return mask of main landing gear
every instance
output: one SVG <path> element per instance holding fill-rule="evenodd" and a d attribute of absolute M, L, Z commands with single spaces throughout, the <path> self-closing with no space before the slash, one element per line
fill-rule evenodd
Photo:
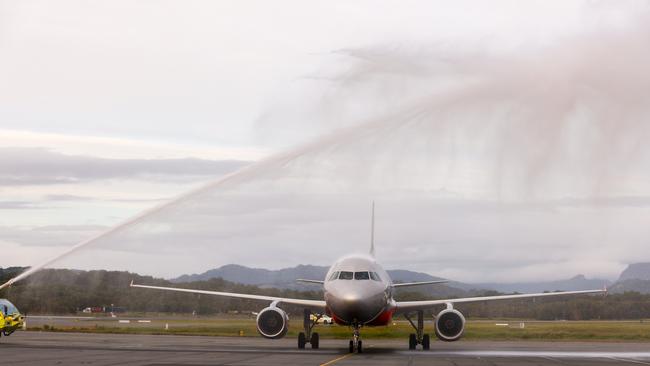
<path fill-rule="evenodd" d="M 423 350 L 430 350 L 430 337 L 428 334 L 424 334 L 424 315 L 422 309 L 417 312 L 417 325 L 413 322 L 409 314 L 405 314 L 405 317 L 416 331 L 415 335 L 413 333 L 409 335 L 409 350 L 415 350 L 418 344 L 421 344 Z"/>
<path fill-rule="evenodd" d="M 349 341 L 349 351 L 350 353 L 354 353 L 356 349 L 357 354 L 358 353 L 363 353 L 363 344 L 361 339 L 360 338 L 360 327 L 358 323 L 355 323 L 352 325 L 353 329 L 353 339 Z"/>
<path fill-rule="evenodd" d="M 298 349 L 304 349 L 307 343 L 311 344 L 312 349 L 319 349 L 319 334 L 316 332 L 312 332 L 313 327 L 317 324 L 318 320 L 323 316 L 316 313 L 316 318 L 312 322 L 311 316 L 312 312 L 308 309 L 304 309 L 304 315 L 303 322 L 304 332 L 300 332 L 298 336 Z"/>

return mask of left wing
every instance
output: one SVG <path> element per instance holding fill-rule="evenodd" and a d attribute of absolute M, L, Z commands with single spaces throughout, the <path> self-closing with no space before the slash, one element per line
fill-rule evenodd
<path fill-rule="evenodd" d="M 130 287 L 142 288 L 189 293 L 210 295 L 234 298 L 246 299 L 263 301 L 297 305 L 319 310 L 324 311 L 326 305 L 325 301 L 319 300 L 296 299 L 259 295 L 235 293 L 190 289 L 142 285 L 135 284 L 131 282 Z"/>
<path fill-rule="evenodd" d="M 577 291 L 551 292 L 527 294 L 503 295 L 452 299 L 434 300 L 414 301 L 396 302 L 396 313 L 404 313 L 419 310 L 423 310 L 441 305 L 450 304 L 475 302 L 516 299 L 543 297 L 570 295 L 589 294 L 602 293 L 606 293 L 607 289 L 603 289 L 599 290 L 587 290 Z"/>

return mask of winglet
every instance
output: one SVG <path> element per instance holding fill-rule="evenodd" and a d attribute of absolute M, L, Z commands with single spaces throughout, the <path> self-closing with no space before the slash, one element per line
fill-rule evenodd
<path fill-rule="evenodd" d="M 375 224 L 375 203 L 373 200 L 372 205 L 371 224 L 370 251 L 370 255 L 375 258 L 374 236 Z"/>
<path fill-rule="evenodd" d="M 130 283 L 130 287 L 133 287 L 134 285 L 134 280 L 132 279 Z"/>

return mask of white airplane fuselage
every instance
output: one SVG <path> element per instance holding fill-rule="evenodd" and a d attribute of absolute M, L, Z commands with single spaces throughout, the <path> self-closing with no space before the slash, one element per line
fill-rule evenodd
<path fill-rule="evenodd" d="M 337 260 L 330 268 L 324 281 L 324 299 L 326 303 L 326 314 L 331 317 L 337 324 L 348 325 L 383 326 L 390 323 L 396 307 L 393 297 L 393 289 L 391 280 L 387 272 L 377 262 L 371 255 L 350 255 Z"/>

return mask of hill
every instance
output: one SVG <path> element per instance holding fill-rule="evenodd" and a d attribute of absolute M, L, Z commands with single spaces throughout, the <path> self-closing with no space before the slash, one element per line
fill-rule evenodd
<path fill-rule="evenodd" d="M 650 281 L 650 263 L 635 263 L 629 265 L 621 274 L 618 281 L 635 280 L 641 280 Z"/>
<path fill-rule="evenodd" d="M 502 283 L 483 283 L 477 284 L 478 287 L 492 289 L 499 292 L 510 293 L 514 292 L 527 293 L 534 293 L 548 291 L 559 291 L 582 290 L 600 289 L 611 284 L 610 281 L 602 279 L 588 279 L 583 275 L 578 275 L 574 277 L 566 280 L 539 282 Z"/>

